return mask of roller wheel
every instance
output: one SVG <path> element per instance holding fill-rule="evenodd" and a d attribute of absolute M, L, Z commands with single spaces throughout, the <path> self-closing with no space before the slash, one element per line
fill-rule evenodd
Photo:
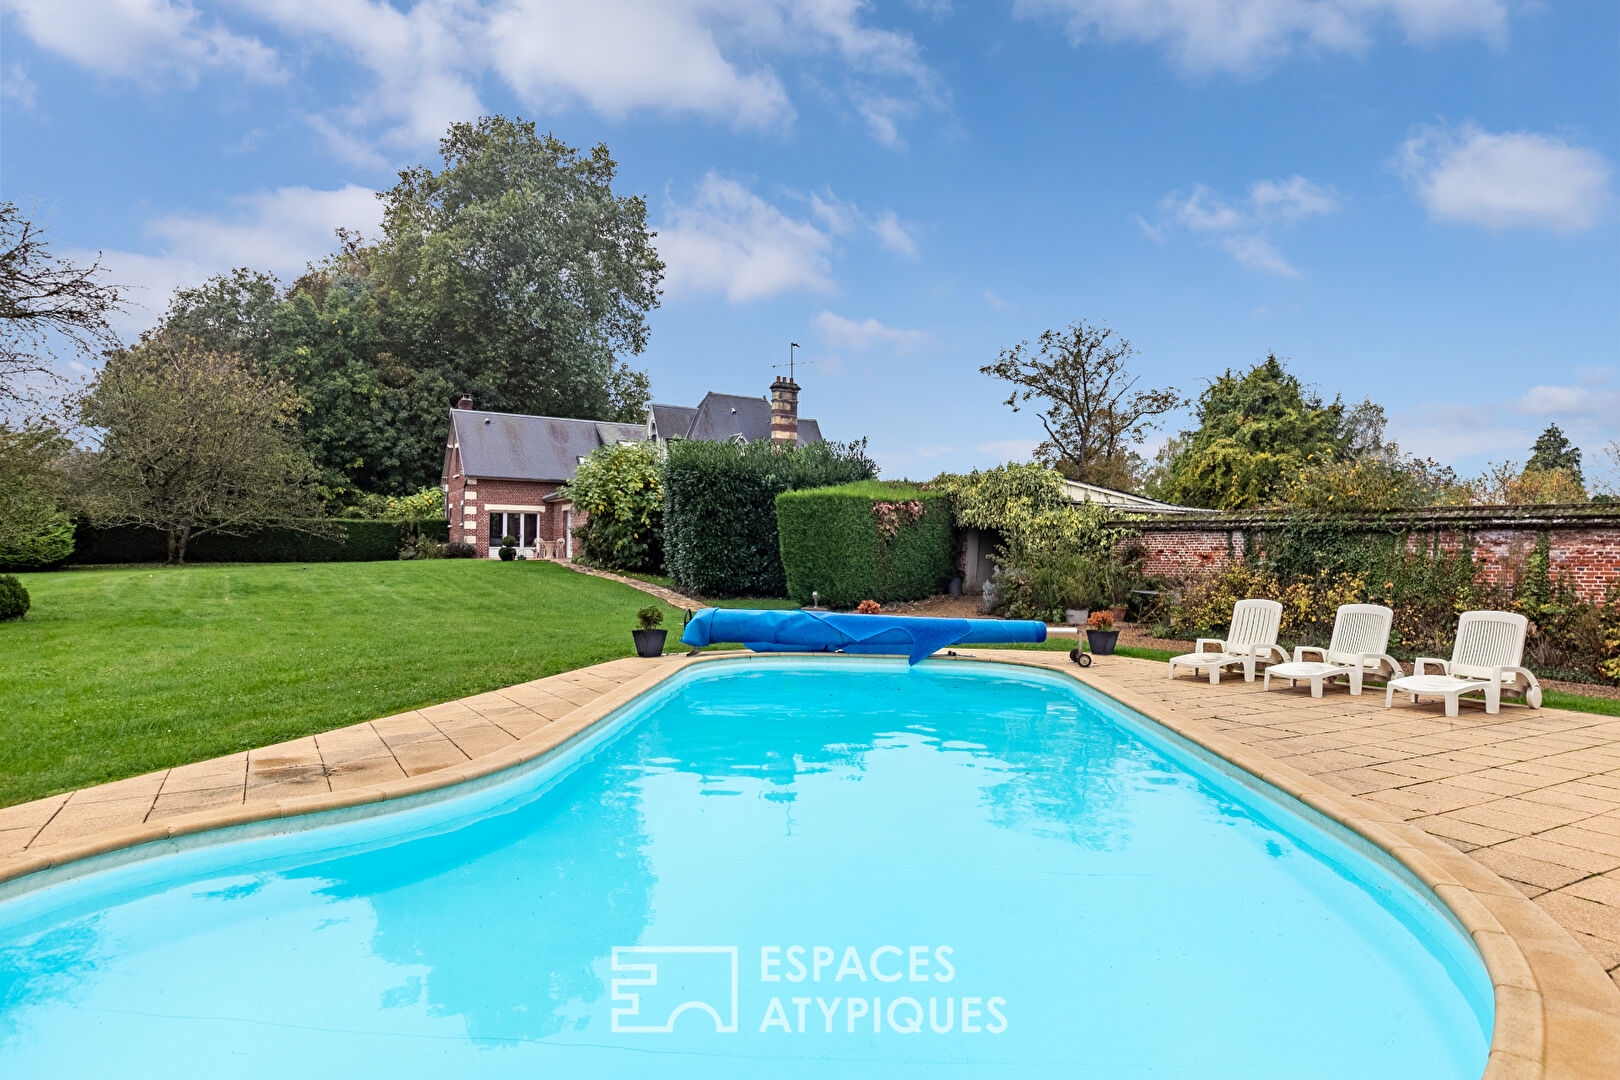
<path fill-rule="evenodd" d="M 1090 654 L 1084 652 L 1078 648 L 1070 650 L 1069 655 L 1070 659 L 1081 667 L 1090 667 L 1092 659 Z"/>
<path fill-rule="evenodd" d="M 1525 700 L 1530 707 L 1540 709 L 1542 702 L 1542 689 L 1538 686 L 1529 689 L 1525 696 Z"/>

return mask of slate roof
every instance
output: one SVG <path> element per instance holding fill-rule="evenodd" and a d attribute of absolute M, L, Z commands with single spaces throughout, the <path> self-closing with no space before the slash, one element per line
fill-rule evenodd
<path fill-rule="evenodd" d="M 770 440 L 771 405 L 765 398 L 724 394 L 709 392 L 697 407 L 686 437 L 695 440 L 726 441 L 740 436 L 750 443 Z M 798 446 L 823 441 L 816 420 L 800 417 L 798 421 Z M 660 425 L 660 438 L 669 438 Z"/>
<path fill-rule="evenodd" d="M 600 446 L 646 439 L 645 425 L 532 416 L 463 409 L 450 410 L 454 439 L 460 450 L 462 470 L 469 477 L 565 482 L 573 477 L 579 460 Z"/>
<path fill-rule="evenodd" d="M 659 441 L 679 439 L 726 441 L 740 436 L 750 443 L 770 440 L 770 403 L 764 398 L 710 392 L 697 407 L 653 404 L 650 408 L 650 423 L 630 424 L 522 415 L 451 408 L 452 440 L 459 446 L 465 476 L 564 483 L 573 478 L 579 460 L 600 446 L 644 441 L 654 433 Z M 798 419 L 798 446 L 824 441 L 816 419 Z"/>
<path fill-rule="evenodd" d="M 662 440 L 673 438 L 685 438 L 690 430 L 692 421 L 698 411 L 695 407 L 685 406 L 662 405 L 656 403 L 650 406 L 655 435 Z"/>

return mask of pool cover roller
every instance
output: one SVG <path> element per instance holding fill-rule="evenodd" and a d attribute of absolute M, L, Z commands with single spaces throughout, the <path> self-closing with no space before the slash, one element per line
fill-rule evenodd
<path fill-rule="evenodd" d="M 800 610 L 769 610 L 705 608 L 697 612 L 686 625 L 681 641 L 694 648 L 722 642 L 738 642 L 755 652 L 833 652 L 876 654 L 906 653 L 913 665 L 936 651 L 955 644 L 1037 643 L 1046 640 L 1046 626 L 1039 621 L 944 618 L 829 613 Z"/>

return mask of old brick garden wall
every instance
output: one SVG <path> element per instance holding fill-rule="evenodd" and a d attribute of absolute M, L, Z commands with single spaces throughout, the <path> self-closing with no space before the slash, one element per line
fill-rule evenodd
<path fill-rule="evenodd" d="M 1553 575 L 1569 574 L 1581 599 L 1598 603 L 1620 571 L 1620 508 L 1576 506 L 1572 507 L 1471 507 L 1376 513 L 1345 520 L 1348 525 L 1361 527 L 1369 536 L 1404 532 L 1408 551 L 1432 545 L 1451 551 L 1472 542 L 1479 580 L 1493 584 L 1509 584 L 1528 551 L 1545 535 L 1548 539 L 1550 568 Z M 1146 551 L 1145 571 L 1150 575 L 1180 578 L 1204 572 L 1214 573 L 1245 559 L 1251 546 L 1263 553 L 1267 530 L 1278 529 L 1286 519 L 1276 514 L 1225 516 L 1199 514 L 1137 522 L 1142 535 L 1134 541 Z"/>

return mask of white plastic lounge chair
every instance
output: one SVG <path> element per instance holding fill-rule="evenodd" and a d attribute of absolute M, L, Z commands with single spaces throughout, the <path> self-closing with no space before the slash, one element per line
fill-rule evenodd
<path fill-rule="evenodd" d="M 1195 653 L 1174 657 L 1168 662 L 1167 679 L 1173 677 L 1178 666 L 1192 667 L 1195 673 L 1207 668 L 1210 685 L 1218 685 L 1222 669 L 1239 664 L 1243 666 L 1245 681 L 1253 682 L 1258 662 L 1270 662 L 1274 659 L 1287 660 L 1287 653 L 1276 644 L 1282 610 L 1281 604 L 1273 600 L 1246 599 L 1236 602 L 1227 639 L 1197 639 Z M 1206 645 L 1214 645 L 1217 651 L 1206 651 Z"/>
<path fill-rule="evenodd" d="M 1400 677 L 1404 672 L 1399 663 L 1386 653 L 1393 615 L 1391 609 L 1382 605 L 1350 604 L 1338 607 L 1328 648 L 1296 646 L 1291 662 L 1269 666 L 1264 673 L 1264 688 L 1268 690 L 1272 677 L 1287 679 L 1291 687 L 1299 680 L 1308 680 L 1312 697 L 1322 698 L 1324 682 L 1341 676 L 1348 677 L 1350 694 L 1360 696 L 1365 675 L 1382 676 L 1387 679 Z M 1307 661 L 1306 653 L 1315 653 L 1320 659 Z"/>
<path fill-rule="evenodd" d="M 1521 614 L 1496 611 L 1471 611 L 1461 615 L 1451 661 L 1421 657 L 1414 662 L 1414 675 L 1391 680 L 1386 686 L 1386 709 L 1392 706 L 1395 692 L 1409 693 L 1414 703 L 1421 696 L 1443 696 L 1446 716 L 1458 716 L 1460 695 L 1483 690 L 1486 714 L 1499 714 L 1501 695 L 1504 689 L 1520 695 L 1528 706 L 1539 709 L 1543 695 L 1535 675 L 1520 665 L 1528 620 Z M 1429 665 L 1437 665 L 1441 674 L 1427 674 Z"/>

